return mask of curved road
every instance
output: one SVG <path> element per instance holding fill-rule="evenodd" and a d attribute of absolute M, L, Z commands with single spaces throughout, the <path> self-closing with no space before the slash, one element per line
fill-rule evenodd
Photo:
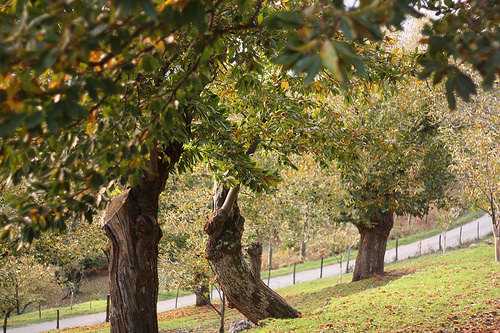
<path fill-rule="evenodd" d="M 439 234 L 432 237 L 406 245 L 399 246 L 398 251 L 398 261 L 437 251 L 439 250 Z M 463 243 L 470 242 L 487 236 L 492 233 L 491 218 L 487 214 L 474 221 L 463 225 L 461 238 Z M 60 328 L 67 328 L 97 324 L 101 323 L 105 321 L 105 313 L 89 314 L 62 319 L 60 321 Z M 21 327 L 6 329 L 10 333 L 33 333 L 44 332 L 56 328 L 56 321 L 49 321 Z M 442 235 L 441 243 L 448 248 L 458 247 L 460 240 L 460 226 L 448 231 Z M 304 282 L 319 279 L 320 273 L 320 268 L 296 273 L 296 283 Z M 293 281 L 292 275 L 286 275 L 270 279 L 270 285 L 272 289 L 277 289 L 292 285 Z M 335 276 L 340 274 L 340 264 L 336 264 L 323 267 L 323 277 L 328 277 Z M 164 312 L 175 308 L 175 299 L 158 302 L 157 308 L 158 312 Z M 192 295 L 178 297 L 178 307 L 190 306 L 195 304 L 195 297 L 193 293 Z M 396 249 L 391 249 L 386 252 L 385 259 L 386 263 L 394 262 L 396 258 Z M 354 260 L 351 260 L 348 265 L 353 268 Z M 345 261 L 342 266 L 344 271 L 346 265 Z M 212 296 L 216 299 L 216 294 Z"/>

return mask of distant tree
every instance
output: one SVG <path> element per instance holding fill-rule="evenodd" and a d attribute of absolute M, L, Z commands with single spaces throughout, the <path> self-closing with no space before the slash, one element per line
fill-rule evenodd
<path fill-rule="evenodd" d="M 66 289 L 65 298 L 70 297 L 73 304 L 73 297 L 80 292 L 80 285 L 85 276 L 86 270 L 103 267 L 107 265 L 106 258 L 106 254 L 108 243 L 99 223 L 97 222 L 88 225 L 84 224 L 71 226 L 64 233 L 56 232 L 49 232 L 44 234 L 34 242 L 29 250 L 36 259 L 43 264 L 47 264 L 55 267 L 55 273 L 58 283 Z"/>
<path fill-rule="evenodd" d="M 23 256 L 15 257 L 11 255 L 5 255 L 0 258 L 0 310 L 3 314 L 4 320 L 3 324 L 4 332 L 6 331 L 7 323 L 9 317 L 12 313 L 21 314 L 31 305 L 45 300 L 56 288 L 54 277 L 54 270 L 52 267 L 38 263 L 32 256 Z"/>
<path fill-rule="evenodd" d="M 340 219 L 353 223 L 358 229 L 361 236 L 353 278 L 354 282 L 384 272 L 384 262 L 387 240 L 394 223 L 394 214 L 420 216 L 427 212 L 431 203 L 438 204 L 447 197 L 446 191 L 453 177 L 448 170 L 451 161 L 451 154 L 444 145 L 444 140 L 440 134 L 440 113 L 435 111 L 446 107 L 441 101 L 441 93 L 430 89 L 415 79 L 407 78 L 399 82 L 389 83 L 385 80 L 380 81 L 374 80 L 352 86 L 351 93 L 352 98 L 342 107 L 343 102 L 331 105 L 328 116 L 330 129 L 325 129 L 321 154 L 334 158 L 340 172 L 344 189 L 347 193 Z M 405 89 L 410 84 L 414 86 L 412 90 Z M 355 92 L 360 89 L 360 96 Z"/>
<path fill-rule="evenodd" d="M 500 194 L 500 138 L 498 129 L 500 125 L 500 117 L 498 111 L 498 92 L 479 94 L 471 104 L 459 104 L 461 111 L 448 115 L 449 123 L 448 140 L 454 159 L 453 170 L 457 175 L 459 187 L 457 191 L 466 203 L 482 210 L 491 216 L 495 245 L 495 259 L 500 262 L 500 211 L 498 199 Z"/>

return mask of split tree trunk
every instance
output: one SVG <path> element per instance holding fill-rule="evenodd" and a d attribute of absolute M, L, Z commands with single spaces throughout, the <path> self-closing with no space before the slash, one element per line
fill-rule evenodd
<path fill-rule="evenodd" d="M 218 281 L 228 302 L 251 321 L 255 323 L 267 318 L 295 318 L 299 316 L 299 312 L 286 303 L 284 299 L 264 284 L 260 277 L 255 275 L 243 258 L 241 242 L 244 224 L 244 219 L 241 215 L 236 201 L 237 189 L 227 190 L 220 185 L 214 197 L 214 203 L 215 211 L 205 226 L 205 231 L 209 237 L 206 250 L 207 257 L 216 273 Z"/>
<path fill-rule="evenodd" d="M 384 263 L 387 241 L 394 222 L 393 214 L 389 212 L 390 213 L 382 213 L 377 216 L 372 217 L 370 226 L 357 225 L 360 235 L 360 241 L 358 253 L 353 274 L 353 281 L 356 281 L 374 276 L 375 275 L 383 275 L 384 271 Z"/>

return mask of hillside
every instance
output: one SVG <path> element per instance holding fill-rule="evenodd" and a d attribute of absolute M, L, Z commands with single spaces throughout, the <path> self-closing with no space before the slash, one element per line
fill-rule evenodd
<path fill-rule="evenodd" d="M 353 283 L 347 283 L 350 279 L 349 274 L 342 277 L 344 283 L 340 283 L 338 277 L 309 282 L 282 289 L 280 293 L 302 312 L 302 318 L 293 320 L 272 320 L 264 323 L 263 327 L 252 330 L 251 332 L 418 332 L 426 331 L 435 332 L 495 332 L 495 328 L 500 327 L 500 268 L 493 260 L 490 241 L 442 254 L 429 255 L 388 266 L 386 276 Z M 200 308 L 190 307 L 164 313 L 159 316 L 160 327 L 164 333 L 185 332 L 217 332 L 218 318 L 210 307 Z M 109 332 L 106 324 L 92 327 L 65 330 L 62 332 Z M 241 316 L 234 310 L 228 310 L 227 326 Z"/>

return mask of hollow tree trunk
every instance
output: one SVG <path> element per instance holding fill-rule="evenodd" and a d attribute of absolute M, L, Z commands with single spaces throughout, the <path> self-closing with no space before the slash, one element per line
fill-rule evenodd
<path fill-rule="evenodd" d="M 360 243 L 353 274 L 353 281 L 356 281 L 374 276 L 375 275 L 382 275 L 384 272 L 384 260 L 387 242 L 389 235 L 394 223 L 393 213 L 381 213 L 371 218 L 371 226 L 357 225 L 360 235 Z"/>
<path fill-rule="evenodd" d="M 284 299 L 271 289 L 266 286 L 259 277 L 255 276 L 243 258 L 241 241 L 244 223 L 244 219 L 241 215 L 235 199 L 228 207 L 225 203 L 234 195 L 228 195 L 228 190 L 219 186 L 214 197 L 214 203 L 215 211 L 205 226 L 205 231 L 209 237 L 206 249 L 207 257 L 215 271 L 219 283 L 228 302 L 251 321 L 256 323 L 266 318 L 294 318 L 300 316 L 299 312 L 286 303 Z"/>

